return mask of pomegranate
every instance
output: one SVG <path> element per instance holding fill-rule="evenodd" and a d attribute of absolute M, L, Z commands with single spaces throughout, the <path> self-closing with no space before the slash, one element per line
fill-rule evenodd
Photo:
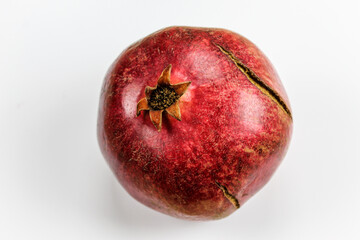
<path fill-rule="evenodd" d="M 240 207 L 263 186 L 267 183 L 286 153 L 292 132 L 292 114 L 286 93 L 275 70 L 268 59 L 252 42 L 233 32 L 223 29 L 184 27 L 170 27 L 156 32 L 133 44 L 120 55 L 109 69 L 102 88 L 98 119 L 98 138 L 102 153 L 119 181 L 129 194 L 142 203 L 151 208 L 175 217 L 194 220 L 208 220 L 226 217 Z"/>

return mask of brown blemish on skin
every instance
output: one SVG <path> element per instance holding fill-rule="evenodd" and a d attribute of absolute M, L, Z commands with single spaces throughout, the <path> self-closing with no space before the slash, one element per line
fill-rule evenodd
<path fill-rule="evenodd" d="M 238 209 L 240 206 L 240 205 L 237 199 L 231 194 L 229 192 L 227 188 L 216 181 L 215 182 L 215 183 L 222 191 L 224 195 L 234 206 L 234 207 Z"/>
<path fill-rule="evenodd" d="M 263 93 L 267 96 L 271 98 L 281 109 L 285 111 L 288 116 L 292 119 L 292 115 L 290 109 L 289 109 L 284 101 L 278 93 L 270 87 L 264 82 L 249 68 L 233 55 L 232 53 L 221 46 L 217 44 L 215 44 L 220 50 L 230 58 L 232 62 L 234 62 L 237 67 L 247 78 L 250 82 L 254 85 Z"/>

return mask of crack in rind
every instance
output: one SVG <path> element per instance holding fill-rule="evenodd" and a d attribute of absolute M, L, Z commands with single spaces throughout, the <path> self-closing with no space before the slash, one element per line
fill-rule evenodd
<path fill-rule="evenodd" d="M 215 183 L 222 191 L 224 195 L 234 206 L 234 207 L 238 209 L 240 206 L 240 205 L 237 199 L 231 194 L 229 192 L 227 188 L 216 181 L 215 182 Z"/>
<path fill-rule="evenodd" d="M 290 109 L 289 109 L 284 101 L 277 92 L 270 87 L 265 83 L 249 68 L 233 55 L 232 53 L 221 46 L 217 44 L 215 44 L 220 50 L 230 58 L 232 62 L 234 62 L 237 67 L 247 78 L 250 82 L 254 85 L 263 93 L 272 99 L 280 108 L 284 110 L 287 114 L 292 120 L 292 115 Z"/>

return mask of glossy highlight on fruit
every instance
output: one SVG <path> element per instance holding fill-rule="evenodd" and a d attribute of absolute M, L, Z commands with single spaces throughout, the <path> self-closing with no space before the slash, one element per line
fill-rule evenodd
<path fill-rule="evenodd" d="M 129 194 L 142 203 L 151 208 L 172 216 L 192 220 L 208 220 L 226 217 L 239 208 L 252 196 L 267 183 L 285 155 L 290 141 L 292 130 L 292 115 L 287 95 L 275 70 L 268 59 L 255 45 L 245 38 L 233 32 L 224 29 L 185 27 L 169 27 L 156 32 L 131 45 L 118 57 L 110 68 L 105 78 L 101 94 L 98 119 L 98 141 L 103 154 L 109 165 L 119 181 Z"/>

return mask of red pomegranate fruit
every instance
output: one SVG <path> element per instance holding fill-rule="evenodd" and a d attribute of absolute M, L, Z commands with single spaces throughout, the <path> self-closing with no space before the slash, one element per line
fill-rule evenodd
<path fill-rule="evenodd" d="M 282 160 L 288 147 L 292 131 L 292 117 L 288 98 L 277 74 L 267 57 L 249 40 L 233 32 L 223 29 L 184 27 L 170 27 L 154 33 L 128 47 L 115 61 L 106 75 L 101 94 L 98 121 L 98 139 L 103 154 L 118 180 L 131 196 L 151 208 L 175 217 L 196 220 L 206 220 L 223 218 L 238 209 L 268 181 Z"/>

